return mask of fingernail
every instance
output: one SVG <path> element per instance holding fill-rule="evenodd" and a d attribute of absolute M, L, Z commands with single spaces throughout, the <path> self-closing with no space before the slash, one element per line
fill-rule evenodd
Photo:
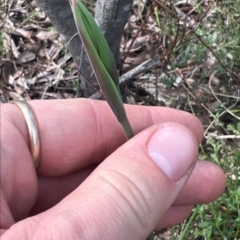
<path fill-rule="evenodd" d="M 147 144 L 147 149 L 148 153 L 151 158 L 162 171 L 171 179 L 175 181 L 179 180 L 183 176 L 187 173 L 190 168 L 194 165 L 197 157 L 197 143 L 195 138 L 188 129 L 181 125 L 171 124 L 160 126 L 150 139 Z"/>

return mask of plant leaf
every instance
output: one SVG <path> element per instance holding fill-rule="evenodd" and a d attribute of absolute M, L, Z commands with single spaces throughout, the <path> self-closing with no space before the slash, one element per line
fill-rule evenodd
<path fill-rule="evenodd" d="M 69 0 L 73 13 L 76 25 L 81 39 L 86 51 L 95 74 L 101 89 L 105 98 L 110 106 L 116 117 L 121 124 L 128 139 L 132 137 L 133 133 L 129 122 L 127 118 L 123 103 L 120 95 L 118 83 L 118 75 L 114 59 L 111 51 L 102 33 L 98 27 L 95 21 L 90 13 L 84 5 L 80 0 Z"/>

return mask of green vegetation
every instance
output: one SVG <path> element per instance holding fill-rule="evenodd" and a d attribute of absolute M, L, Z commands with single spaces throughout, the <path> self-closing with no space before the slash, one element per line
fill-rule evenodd
<path fill-rule="evenodd" d="M 161 82 L 167 89 L 175 88 L 173 79 L 180 75 L 182 80 L 178 87 L 182 86 L 186 95 L 184 105 L 185 109 L 203 119 L 205 118 L 205 137 L 200 150 L 200 159 L 209 160 L 219 165 L 224 171 L 226 175 L 226 188 L 224 194 L 216 201 L 210 204 L 195 207 L 190 217 L 183 224 L 171 228 L 171 239 L 195 239 L 199 240 L 226 239 L 240 239 L 240 109 L 240 43 L 239 39 L 240 33 L 240 0 L 232 1 L 214 1 L 206 3 L 198 2 L 194 5 L 188 6 L 190 10 L 180 17 L 174 5 L 183 10 L 184 6 L 178 6 L 176 1 L 169 3 L 169 1 L 157 1 L 152 16 L 161 30 L 161 36 L 167 36 L 167 40 L 162 50 L 170 70 L 163 70 L 165 75 Z"/>
<path fill-rule="evenodd" d="M 1 30 L 0 33 L 0 56 L 3 56 L 4 51 L 3 42 L 4 34 Z"/>
<path fill-rule="evenodd" d="M 217 139 L 211 136 L 207 143 L 203 146 L 204 152 L 200 155 L 202 159 L 208 159 L 219 165 L 224 171 L 226 175 L 226 189 L 223 195 L 216 201 L 210 204 L 198 206 L 194 209 L 191 217 L 180 227 L 173 227 L 172 232 L 179 234 L 177 238 L 171 238 L 174 239 L 204 239 L 208 240 L 213 239 L 234 239 L 236 240 L 240 238 L 240 159 L 239 138 L 234 141 L 233 136 L 231 140 L 222 138 Z M 234 135 L 235 137 L 240 136 L 240 124 L 239 122 L 235 128 L 232 124 L 228 125 L 229 133 Z"/>
<path fill-rule="evenodd" d="M 119 83 L 118 74 L 114 58 L 110 49 L 101 31 L 97 25 L 93 17 L 82 2 L 79 0 L 70 0 L 72 10 L 78 32 L 83 44 L 94 72 L 104 96 L 109 105 L 118 121 L 121 124 L 127 139 L 130 139 L 133 135 L 132 129 L 126 114 L 124 106 L 121 97 L 119 89 Z"/>

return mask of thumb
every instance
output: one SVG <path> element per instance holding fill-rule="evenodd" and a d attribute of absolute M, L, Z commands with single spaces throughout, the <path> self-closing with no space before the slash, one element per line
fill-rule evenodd
<path fill-rule="evenodd" d="M 4 234 L 2 239 L 15 239 L 16 235 L 20 239 L 54 239 L 58 240 L 65 239 L 100 239 L 127 239 L 131 240 L 146 239 L 149 234 L 155 227 L 174 201 L 185 184 L 195 164 L 198 149 L 197 142 L 193 134 L 184 126 L 174 123 L 167 123 L 149 128 L 138 134 L 119 148 L 96 168 L 94 172 L 74 191 L 53 208 L 43 213 L 25 220 L 16 224 Z"/>

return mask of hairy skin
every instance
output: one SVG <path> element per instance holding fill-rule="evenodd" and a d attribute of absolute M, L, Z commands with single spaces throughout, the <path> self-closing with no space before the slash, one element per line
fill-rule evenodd
<path fill-rule="evenodd" d="M 196 154 L 197 148 L 202 139 L 203 129 L 198 119 L 188 113 L 167 108 L 127 105 L 126 110 L 136 136 L 126 143 L 124 133 L 112 113 L 106 102 L 81 99 L 73 100 L 37 101 L 29 102 L 36 115 L 39 124 L 41 143 L 41 158 L 37 174 L 32 161 L 28 146 L 28 134 L 24 118 L 19 108 L 12 104 L 1 104 L 1 186 L 0 199 L 1 215 L 0 222 L 2 239 L 33 239 L 83 239 L 109 239 L 146 239 L 153 227 L 160 228 L 171 226 L 184 220 L 190 213 L 193 205 L 211 202 L 220 196 L 224 190 L 225 184 L 224 174 L 219 167 L 209 162 L 192 159 L 192 172 L 185 186 L 179 181 L 172 181 L 152 162 L 146 154 L 145 145 L 157 129 L 167 127 L 179 129 L 176 133 L 186 134 L 193 139 L 192 155 Z"/>

